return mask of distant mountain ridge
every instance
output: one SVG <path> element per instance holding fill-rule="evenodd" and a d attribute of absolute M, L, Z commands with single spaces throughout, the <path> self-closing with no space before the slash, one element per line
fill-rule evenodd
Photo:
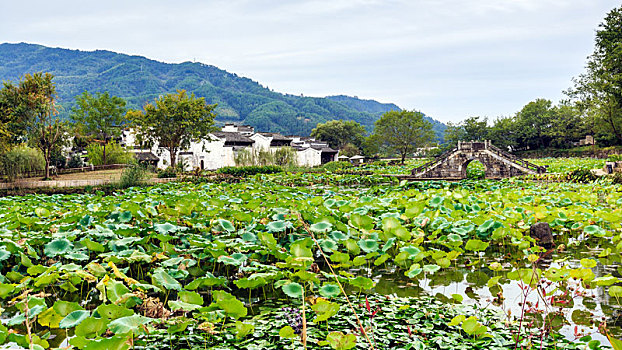
<path fill-rule="evenodd" d="M 0 80 L 17 82 L 25 73 L 50 72 L 55 76 L 59 102 L 62 107 L 62 114 L 67 115 L 75 102 L 75 97 L 84 91 L 95 92 L 106 92 L 124 98 L 130 108 L 139 108 L 163 94 L 183 89 L 205 98 L 208 103 L 218 103 L 217 121 L 248 124 L 261 131 L 289 134 L 308 135 L 316 125 L 334 119 L 355 120 L 371 131 L 374 123 L 384 112 L 401 109 L 396 105 L 341 95 L 322 98 L 297 96 L 275 92 L 254 81 L 206 64 L 186 62 L 177 64 L 159 62 L 140 56 L 133 56 L 103 50 L 87 51 L 64 49 L 24 43 L 14 44 L 0 44 Z M 432 122 L 437 135 L 441 140 L 446 126 L 438 121 L 428 118 Z"/>

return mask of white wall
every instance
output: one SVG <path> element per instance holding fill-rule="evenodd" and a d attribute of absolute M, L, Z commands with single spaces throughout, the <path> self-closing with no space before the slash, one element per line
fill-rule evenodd
<path fill-rule="evenodd" d="M 256 133 L 249 137 L 251 139 L 255 141 L 255 142 L 252 147 L 256 150 L 265 150 L 263 151 L 270 149 L 270 144 L 272 139 L 271 137 L 267 137 L 258 133 Z"/>
<path fill-rule="evenodd" d="M 297 160 L 299 166 L 305 166 L 312 167 L 316 166 L 321 165 L 321 151 L 310 148 L 305 148 L 307 149 L 297 151 Z"/>

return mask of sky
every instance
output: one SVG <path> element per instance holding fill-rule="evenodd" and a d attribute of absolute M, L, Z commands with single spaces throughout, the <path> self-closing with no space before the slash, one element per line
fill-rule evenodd
<path fill-rule="evenodd" d="M 545 98 L 556 102 L 565 97 L 563 91 L 572 86 L 572 78 L 583 72 L 587 57 L 593 52 L 595 30 L 609 11 L 621 3 L 611 0 L 244 0 L 58 0 L 52 1 L 0 0 L 0 42 L 24 42 L 64 48 L 87 50 L 104 49 L 172 63 L 191 61 L 206 63 L 252 79 L 276 91 L 307 96 L 323 96 L 341 94 L 394 103 L 402 108 L 420 111 L 442 122 L 458 122 L 468 117 L 478 116 L 492 118 L 513 115 L 527 103 L 538 98 Z"/>

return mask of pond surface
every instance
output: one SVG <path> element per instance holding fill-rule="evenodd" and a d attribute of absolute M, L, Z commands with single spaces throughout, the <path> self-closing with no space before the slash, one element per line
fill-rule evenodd
<path fill-rule="evenodd" d="M 595 288 L 587 288 L 581 284 L 580 280 L 570 280 L 567 284 L 559 283 L 544 284 L 547 296 L 532 288 L 525 292 L 526 283 L 508 278 L 508 271 L 517 266 L 507 261 L 508 254 L 503 254 L 498 251 L 487 251 L 485 255 L 476 255 L 466 256 L 459 260 L 454 268 L 445 269 L 430 276 L 425 276 L 417 281 L 410 279 L 393 267 L 374 271 L 372 278 L 376 283 L 374 291 L 381 294 L 393 294 L 402 297 L 432 296 L 451 303 L 463 298 L 462 303 L 495 310 L 503 314 L 509 319 L 519 319 L 523 309 L 522 305 L 526 301 L 525 316 L 526 323 L 540 324 L 544 314 L 555 314 L 554 328 L 570 340 L 589 335 L 605 344 L 609 343 L 606 337 L 599 333 L 598 326 L 600 322 L 606 322 L 610 334 L 617 338 L 622 338 L 622 307 L 620 301 L 607 294 L 607 287 L 589 286 Z M 581 258 L 597 258 L 599 263 L 591 269 L 597 278 L 609 275 L 620 277 L 620 267 L 619 258 L 612 257 L 598 259 L 599 254 L 603 251 L 603 247 L 594 248 L 599 243 L 595 238 L 578 244 L 574 244 L 571 249 L 561 251 L 555 250 L 536 266 L 542 269 L 567 267 L 573 269 L 581 268 Z M 503 269 L 495 272 L 489 268 L 491 262 L 500 262 Z M 554 294 L 558 295 L 568 294 L 550 306 L 550 297 Z M 489 286 L 488 282 L 497 277 L 500 281 Z M 542 301 L 545 297 L 549 302 Z"/>

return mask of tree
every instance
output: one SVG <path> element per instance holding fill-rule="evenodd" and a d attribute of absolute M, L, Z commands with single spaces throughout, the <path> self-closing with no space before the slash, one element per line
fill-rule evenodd
<path fill-rule="evenodd" d="M 414 152 L 416 148 L 425 146 L 433 140 L 434 136 L 431 124 L 423 119 L 424 113 L 413 111 L 390 111 L 385 113 L 375 122 L 374 133 L 374 138 L 379 141 L 382 145 L 390 150 L 400 154 L 403 165 L 407 154 Z"/>
<path fill-rule="evenodd" d="M 66 140 L 67 132 L 66 123 L 58 119 L 55 104 L 56 90 L 53 81 L 53 75 L 49 73 L 35 73 L 31 75 L 27 73 L 16 87 L 10 82 L 5 84 L 3 93 L 8 109 L 14 124 L 22 127 L 23 132 L 27 133 L 29 143 L 42 151 L 45 162 L 45 179 L 49 178 L 50 159 L 53 152 L 61 147 Z"/>
<path fill-rule="evenodd" d="M 530 149 L 540 149 L 549 147 L 551 139 L 546 133 L 552 126 L 553 109 L 551 100 L 541 99 L 530 102 L 526 105 L 516 114 L 515 119 L 518 132 L 518 136 L 519 148 Z"/>
<path fill-rule="evenodd" d="M 128 111 L 128 118 L 136 128 L 138 138 L 143 141 L 156 143 L 160 147 L 167 149 L 170 154 L 170 163 L 173 168 L 176 164 L 176 156 L 178 151 L 189 147 L 192 142 L 197 142 L 202 139 L 208 138 L 208 134 L 213 130 L 213 124 L 215 116 L 214 110 L 216 105 L 207 105 L 204 98 L 196 98 L 192 93 L 189 97 L 184 89 L 177 92 L 165 95 L 155 100 L 154 104 L 149 103 L 144 106 L 144 111 Z"/>
<path fill-rule="evenodd" d="M 82 130 L 92 137 L 98 143 L 102 145 L 102 163 L 107 164 L 107 156 L 106 147 L 111 141 L 120 136 L 121 128 L 125 122 L 125 102 L 121 97 L 111 96 L 106 92 L 102 94 L 98 93 L 94 96 L 85 91 L 84 93 L 76 97 L 77 106 L 72 109 L 71 118 L 80 125 Z"/>
<path fill-rule="evenodd" d="M 339 154 L 344 156 L 349 157 L 355 156 L 360 154 L 360 149 L 352 143 L 348 143 L 343 146 L 340 150 Z"/>
<path fill-rule="evenodd" d="M 507 150 L 510 149 L 515 150 L 517 147 L 517 125 L 513 117 L 500 117 L 493 121 L 489 134 L 489 138 L 493 144 L 499 147 Z"/>
<path fill-rule="evenodd" d="M 591 119 L 597 131 L 609 133 L 615 143 L 622 144 L 622 7 L 610 11 L 605 18 L 604 22 L 600 24 L 596 34 L 594 53 L 588 59 L 586 71 L 574 80 L 574 87 L 569 90 L 567 94 L 578 101 L 578 106 L 585 116 Z"/>
<path fill-rule="evenodd" d="M 325 123 L 320 123 L 311 131 L 311 136 L 319 140 L 327 142 L 330 147 L 339 149 L 349 143 L 354 145 L 359 148 L 361 147 L 364 141 L 366 132 L 365 128 L 357 122 L 353 121 L 336 120 L 332 120 Z"/>
<path fill-rule="evenodd" d="M 484 117 L 481 121 L 479 117 L 470 117 L 458 124 L 448 123 L 447 128 L 445 131 L 445 140 L 449 145 L 450 147 L 456 145 L 458 141 L 485 140 L 489 138 L 490 129 L 488 126 L 488 119 Z"/>

